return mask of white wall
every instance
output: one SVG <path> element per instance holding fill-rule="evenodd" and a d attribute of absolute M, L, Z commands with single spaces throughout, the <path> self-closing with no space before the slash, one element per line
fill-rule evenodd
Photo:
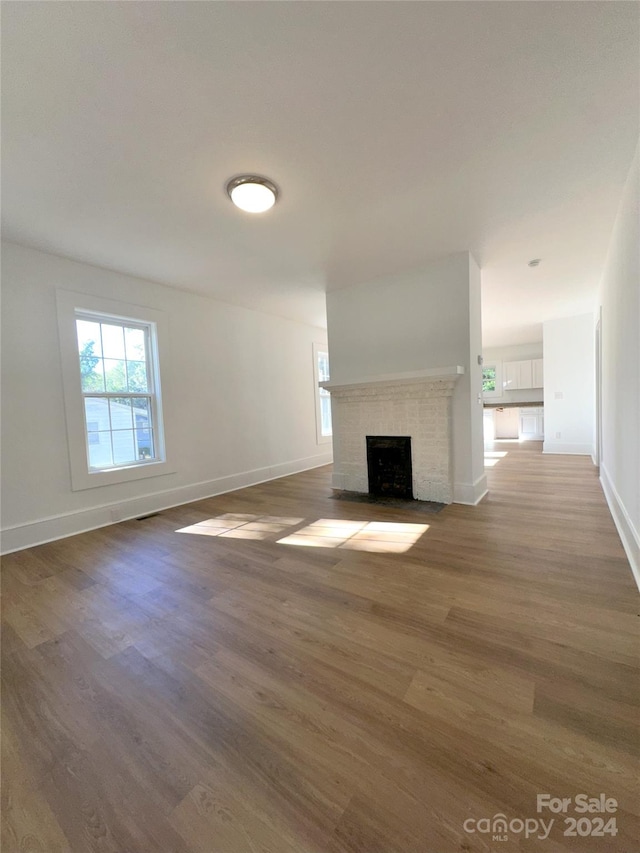
<path fill-rule="evenodd" d="M 312 350 L 313 341 L 325 342 L 327 334 L 322 330 L 4 242 L 2 256 L 3 313 L 2 326 L 3 550 L 10 550 L 158 509 L 329 462 L 330 447 L 317 445 L 315 423 L 315 395 Z M 161 376 L 168 449 L 175 473 L 75 492 L 71 488 L 56 309 L 56 288 L 112 298 L 166 312 L 169 325 L 168 370 Z"/>
<path fill-rule="evenodd" d="M 497 364 L 502 366 L 502 376 L 504 376 L 503 369 L 504 362 L 543 358 L 543 341 L 525 344 L 502 347 L 487 348 L 483 350 L 484 365 Z M 543 402 L 543 388 L 508 390 L 502 388 L 500 395 L 488 397 L 485 402 L 492 403 L 500 403 Z"/>
<path fill-rule="evenodd" d="M 546 321 L 543 325 L 544 369 L 544 397 L 545 439 L 543 449 L 544 453 L 592 454 L 594 444 L 595 394 L 595 363 L 594 322 L 592 313 L 578 316 Z"/>
<path fill-rule="evenodd" d="M 454 501 L 472 503 L 476 501 L 487 491 L 483 464 L 482 409 L 477 396 L 481 391 L 481 369 L 476 359 L 481 351 L 480 279 L 478 267 L 467 251 L 436 260 L 421 270 L 331 292 L 327 296 L 327 313 L 332 382 L 344 384 L 379 375 L 458 365 L 465 367 L 465 374 L 457 381 L 453 401 L 453 447 Z"/>
<path fill-rule="evenodd" d="M 601 480 L 615 521 L 640 587 L 640 251 L 639 246 L 640 224 L 640 175 L 639 156 L 637 152 L 628 177 L 612 236 L 600 288 L 598 303 L 602 313 L 602 456 L 600 463 Z"/>

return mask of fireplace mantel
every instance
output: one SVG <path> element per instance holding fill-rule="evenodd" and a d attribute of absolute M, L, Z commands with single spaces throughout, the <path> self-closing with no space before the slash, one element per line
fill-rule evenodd
<path fill-rule="evenodd" d="M 332 392 L 360 389 L 372 389 L 376 387 L 384 388 L 395 385 L 406 385 L 428 381 L 432 382 L 439 381 L 456 381 L 465 371 L 464 366 L 458 366 L 429 368 L 424 370 L 390 374 L 381 374 L 377 376 L 365 377 L 345 383 L 341 383 L 329 381 L 319 383 L 320 387 Z"/>

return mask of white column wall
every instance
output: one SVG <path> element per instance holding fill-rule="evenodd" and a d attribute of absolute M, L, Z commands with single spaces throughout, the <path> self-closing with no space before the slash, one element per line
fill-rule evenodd
<path fill-rule="evenodd" d="M 481 390 L 481 370 L 476 357 L 481 354 L 480 271 L 468 252 L 461 252 L 435 261 L 417 271 L 333 291 L 327 295 L 328 332 L 332 382 L 347 384 L 367 377 L 455 365 L 464 366 L 465 373 L 456 383 L 452 407 L 454 502 L 475 503 L 486 491 L 486 480 L 483 469 L 482 406 L 477 404 L 477 395 Z"/>

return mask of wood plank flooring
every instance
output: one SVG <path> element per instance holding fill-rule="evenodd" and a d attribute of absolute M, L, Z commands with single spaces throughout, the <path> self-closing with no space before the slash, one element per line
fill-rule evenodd
<path fill-rule="evenodd" d="M 640 600 L 590 459 L 542 455 L 539 444 L 496 442 L 487 457 L 491 494 L 477 507 L 451 506 L 434 515 L 332 500 L 327 467 L 9 555 L 3 559 L 3 680 L 2 851 L 28 853 L 452 853 L 456 851 L 638 851 L 640 834 L 638 740 Z M 616 800 L 617 835 L 565 836 L 565 818 L 584 814 L 537 812 L 537 793 L 563 798 L 604 793 Z M 510 823 L 507 834 L 482 831 L 498 813 Z M 526 839 L 524 821 L 554 823 L 545 839 L 542 826 Z M 595 813 L 579 829 L 599 829 Z"/>

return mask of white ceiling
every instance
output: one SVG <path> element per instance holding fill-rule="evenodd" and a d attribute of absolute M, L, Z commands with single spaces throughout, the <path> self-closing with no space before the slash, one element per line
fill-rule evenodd
<path fill-rule="evenodd" d="M 483 268 L 484 344 L 497 346 L 539 339 L 544 319 L 590 311 L 621 192 L 638 138 L 638 69 L 639 3 L 609 2 L 343 2 L 3 2 L 3 219 L 6 238 L 78 259 L 319 325 L 325 321 L 324 291 L 415 268 L 436 256 L 469 248 Z M 280 184 L 281 198 L 271 213 L 254 218 L 233 208 L 223 191 L 227 178 L 249 170 L 265 174 Z M 534 271 L 526 263 L 535 256 L 544 260 Z"/>

